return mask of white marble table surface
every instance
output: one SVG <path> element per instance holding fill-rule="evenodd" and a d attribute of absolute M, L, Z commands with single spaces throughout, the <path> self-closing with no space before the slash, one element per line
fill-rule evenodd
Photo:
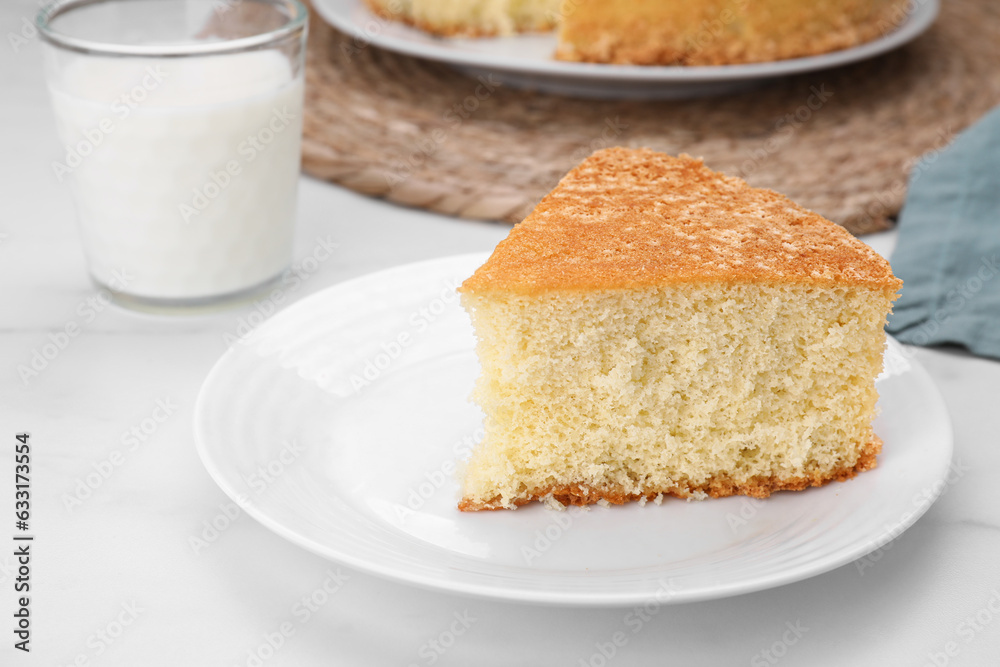
<path fill-rule="evenodd" d="M 0 527 L 0 608 L 3 624 L 0 665 L 178 665 L 600 665 L 595 646 L 621 629 L 627 609 L 582 610 L 499 603 L 425 591 L 340 568 L 348 580 L 277 649 L 258 664 L 251 656 L 288 617 L 294 604 L 322 584 L 332 564 L 287 542 L 244 515 L 198 555 L 188 543 L 227 500 L 195 455 L 191 416 L 197 389 L 247 308 L 196 318 L 164 320 L 90 303 L 97 294 L 86 275 L 68 189 L 55 180 L 50 164 L 61 156 L 43 83 L 38 39 L 10 43 L 37 5 L 29 0 L 4 0 L 0 12 L 3 40 L 0 50 L 0 354 L 5 375 L 0 380 Z M 915 358 L 927 367 L 943 395 L 954 422 L 956 459 L 969 471 L 863 574 L 853 563 L 803 582 L 729 599 L 662 608 L 607 664 L 634 665 L 997 665 L 1000 656 L 1000 364 L 955 352 L 918 350 Z M 403 262 L 492 248 L 507 232 L 504 226 L 460 221 L 387 205 L 305 177 L 301 183 L 297 253 L 307 254 L 318 237 L 331 236 L 340 248 L 290 299 L 294 301 L 342 280 Z M 13 649 L 14 561 L 12 556 L 13 434 L 30 430 L 34 447 L 33 651 L 27 655 Z M 68 508 L 66 500 L 133 428 L 149 432 L 82 503 Z M 38 376 L 23 382 L 16 369 L 71 320 L 83 330 Z M 428 643 L 450 629 L 456 613 L 475 619 L 444 653 Z M 785 635 L 787 622 L 809 629 L 779 659 L 762 654 Z M 891 250 L 894 235 L 866 238 L 883 254 Z"/>

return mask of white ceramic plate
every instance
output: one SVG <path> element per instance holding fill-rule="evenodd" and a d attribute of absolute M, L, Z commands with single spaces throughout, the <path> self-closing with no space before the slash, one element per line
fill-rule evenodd
<path fill-rule="evenodd" d="M 624 98 L 677 98 L 729 92 L 769 78 L 830 68 L 862 60 L 890 51 L 915 38 L 932 24 L 939 10 L 939 0 L 915 0 L 901 25 L 881 38 L 859 46 L 823 55 L 765 63 L 722 66 L 631 66 L 564 62 L 553 59 L 557 40 L 554 33 L 483 39 L 438 38 L 424 32 L 374 15 L 361 0 L 314 0 L 313 4 L 323 18 L 336 28 L 354 37 L 351 48 L 363 49 L 368 43 L 408 55 L 449 63 L 475 75 L 490 75 L 507 85 L 578 96 Z"/>
<path fill-rule="evenodd" d="M 458 484 L 452 473 L 456 461 L 480 433 L 482 413 L 467 400 L 478 370 L 471 327 L 453 289 L 487 258 L 477 253 L 423 262 L 376 273 L 331 287 L 279 313 L 225 353 L 206 380 L 196 405 L 195 432 L 203 463 L 222 489 L 265 526 L 300 546 L 351 568 L 438 590 L 526 602 L 597 606 L 630 605 L 653 600 L 673 603 L 724 597 L 798 581 L 853 561 L 899 535 L 927 509 L 943 487 L 951 456 L 951 431 L 946 410 L 928 375 L 893 342 L 880 386 L 882 411 L 875 428 L 886 443 L 877 468 L 846 482 L 758 501 L 741 497 L 691 502 L 669 499 L 662 503 L 555 512 L 536 504 L 513 511 L 466 513 L 457 512 Z"/>

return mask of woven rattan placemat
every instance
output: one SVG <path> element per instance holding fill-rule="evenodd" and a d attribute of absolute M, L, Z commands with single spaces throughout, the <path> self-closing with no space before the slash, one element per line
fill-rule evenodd
<path fill-rule="evenodd" d="M 904 200 L 908 172 L 921 169 L 917 157 L 944 147 L 951 137 L 1000 102 L 1000 3 L 990 0 L 944 0 L 940 17 L 927 33 L 899 50 L 859 64 L 781 79 L 738 94 L 682 101 L 602 101 L 573 99 L 482 83 L 443 65 L 400 55 L 356 42 L 329 27 L 314 12 L 308 52 L 303 164 L 307 173 L 392 202 L 470 219 L 521 220 L 558 179 L 593 149 L 611 145 L 641 146 L 704 157 L 709 167 L 746 178 L 751 184 L 772 188 L 860 234 L 887 228 Z"/>

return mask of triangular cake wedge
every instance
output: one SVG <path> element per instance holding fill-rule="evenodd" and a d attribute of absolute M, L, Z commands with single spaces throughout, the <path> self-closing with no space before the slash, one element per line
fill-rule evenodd
<path fill-rule="evenodd" d="M 901 284 L 884 259 L 841 227 L 779 195 L 713 171 L 691 157 L 617 148 L 597 152 L 568 174 L 459 289 L 475 328 L 481 371 L 474 397 L 485 413 L 485 438 L 476 446 L 464 470 L 461 510 L 512 508 L 536 499 L 572 504 L 654 499 L 664 495 L 699 498 L 743 494 L 756 497 L 847 479 L 874 466 L 882 445 L 872 428 L 885 339 L 884 324 Z"/>

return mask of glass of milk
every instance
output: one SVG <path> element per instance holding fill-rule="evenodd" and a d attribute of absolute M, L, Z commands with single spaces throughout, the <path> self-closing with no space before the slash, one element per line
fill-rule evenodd
<path fill-rule="evenodd" d="M 52 164 L 54 176 L 71 187 L 88 267 L 93 279 L 121 305 L 146 310 L 187 310 L 247 298 L 271 287 L 291 264 L 301 146 L 304 54 L 308 12 L 297 0 L 57 0 L 42 10 L 37 21 L 44 38 L 47 79 L 64 154 Z"/>

